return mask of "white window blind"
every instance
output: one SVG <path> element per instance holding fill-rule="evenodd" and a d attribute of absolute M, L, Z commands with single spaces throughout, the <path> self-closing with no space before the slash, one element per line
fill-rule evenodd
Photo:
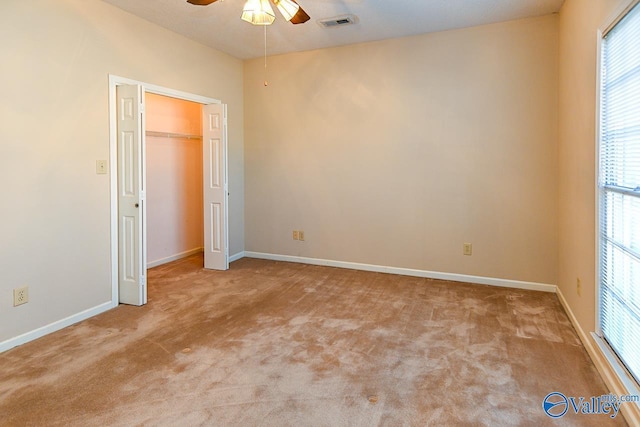
<path fill-rule="evenodd" d="M 640 4 L 636 6 L 608 32 L 602 41 L 601 76 L 599 179 L 599 217 L 600 241 L 599 254 L 600 332 L 637 382 L 640 378 Z"/>

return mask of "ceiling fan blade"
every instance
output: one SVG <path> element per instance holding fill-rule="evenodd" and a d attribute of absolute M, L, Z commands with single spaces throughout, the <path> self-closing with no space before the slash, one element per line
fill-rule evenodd
<path fill-rule="evenodd" d="M 310 16 L 304 11 L 302 7 L 301 8 L 300 6 L 298 11 L 290 21 L 291 23 L 296 24 L 301 24 L 307 22 L 310 18 Z M 293 0 L 291 1 L 295 2 L 297 5 L 297 1 Z"/>
<path fill-rule="evenodd" d="M 218 0 L 187 0 L 187 2 L 194 5 L 205 6 L 213 3 L 217 1 Z"/>

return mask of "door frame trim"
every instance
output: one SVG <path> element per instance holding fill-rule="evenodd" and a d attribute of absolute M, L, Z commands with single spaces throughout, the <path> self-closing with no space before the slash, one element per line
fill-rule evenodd
<path fill-rule="evenodd" d="M 181 91 L 136 80 L 115 75 L 109 74 L 109 144 L 110 204 L 110 239 L 111 273 L 112 292 L 111 301 L 113 308 L 119 304 L 118 283 L 118 216 L 117 183 L 118 179 L 117 156 L 117 114 L 116 87 L 120 85 L 141 85 L 146 92 L 203 104 L 222 104 L 221 100 L 204 96 Z M 229 227 L 227 217 L 224 226 L 228 237 Z"/>

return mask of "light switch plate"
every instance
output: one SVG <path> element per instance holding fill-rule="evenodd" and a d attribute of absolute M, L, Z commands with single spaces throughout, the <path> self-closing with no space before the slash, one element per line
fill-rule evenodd
<path fill-rule="evenodd" d="M 96 163 L 96 174 L 107 174 L 107 161 L 105 160 L 97 160 Z"/>

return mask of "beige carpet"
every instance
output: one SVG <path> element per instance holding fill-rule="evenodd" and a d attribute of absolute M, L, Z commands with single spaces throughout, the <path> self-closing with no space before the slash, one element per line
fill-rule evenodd
<path fill-rule="evenodd" d="M 167 425 L 315 426 L 428 425 L 625 425 L 622 416 L 568 414 L 559 420 L 551 420 L 542 410 L 542 399 L 555 390 L 571 396 L 598 396 L 607 392 L 555 296 L 551 294 L 313 266 L 247 259 L 234 262 L 227 273 L 203 270 L 200 255 L 152 269 L 149 273 L 149 304 L 142 308 L 124 306 L 0 355 L 0 425 L 22 426 Z"/>

